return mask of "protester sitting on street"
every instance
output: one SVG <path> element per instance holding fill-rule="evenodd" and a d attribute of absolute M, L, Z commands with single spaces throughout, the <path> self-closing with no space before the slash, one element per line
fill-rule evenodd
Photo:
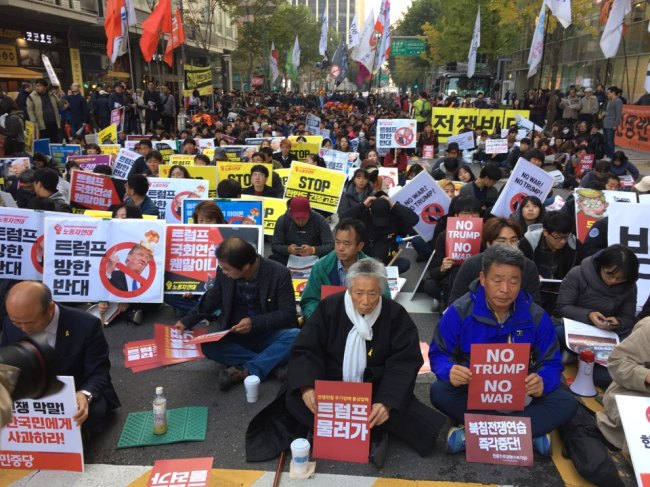
<path fill-rule="evenodd" d="M 273 168 L 282 168 L 282 166 L 276 161 L 271 158 L 273 154 L 269 147 L 269 151 L 264 151 L 256 152 L 251 155 L 251 162 L 255 164 L 273 164 Z M 271 174 L 272 181 L 271 186 L 276 195 L 275 198 L 282 198 L 285 191 L 282 181 L 282 178 L 274 170 Z"/>
<path fill-rule="evenodd" d="M 613 331 L 623 339 L 629 335 L 635 322 L 637 294 L 637 282 L 639 275 L 639 261 L 633 251 L 623 245 L 613 245 L 582 261 L 580 266 L 572 269 L 564 279 L 560 287 L 555 313 L 559 317 L 566 318 L 594 326 L 602 330 Z M 605 388 L 610 384 L 611 380 L 606 368 L 596 364 L 593 372 L 595 385 Z M 556 329 L 557 336 L 562 346 L 566 350 L 564 325 L 557 324 Z M 570 356 L 565 356 L 565 361 L 570 360 Z"/>
<path fill-rule="evenodd" d="M 619 410 L 615 399 L 617 395 L 647 397 L 650 389 L 650 318 L 646 317 L 638 322 L 629 336 L 616 346 L 609 357 L 607 369 L 613 380 L 603 396 L 604 411 L 596 413 L 596 420 L 599 429 L 609 443 L 629 454 L 629 449 L 624 433 Z"/>
<path fill-rule="evenodd" d="M 620 191 L 621 189 L 621 182 L 620 177 L 612 174 L 608 174 L 607 179 L 605 183 L 605 190 L 612 191 Z"/>
<path fill-rule="evenodd" d="M 544 164 L 545 160 L 545 155 L 541 150 L 537 149 L 531 149 L 522 155 L 525 159 L 536 166 L 542 168 Z"/>
<path fill-rule="evenodd" d="M 437 181 L 438 186 L 451 198 L 453 199 L 456 195 L 456 188 L 454 182 L 450 180 L 446 179 L 442 179 Z"/>
<path fill-rule="evenodd" d="M 599 181 L 605 183 L 611 167 L 610 163 L 606 160 L 598 160 L 594 165 L 592 170 L 586 172 L 582 177 L 580 181 L 580 187 L 585 188 L 590 188 L 593 181 Z"/>
<path fill-rule="evenodd" d="M 436 169 L 432 170 L 431 173 L 432 177 L 436 180 L 445 179 L 454 180 L 454 177 L 459 167 L 460 163 L 459 159 L 450 157 L 448 157 L 443 159 Z"/>
<path fill-rule="evenodd" d="M 476 178 L 472 170 L 469 166 L 465 164 L 461 164 L 458 169 L 453 180 L 455 181 L 459 181 L 466 184 L 473 182 Z"/>
<path fill-rule="evenodd" d="M 501 166 L 506 170 L 506 173 L 514 168 L 520 158 L 524 157 L 531 147 L 532 143 L 529 138 L 525 137 L 526 138 L 521 139 L 518 146 L 515 143 L 509 152 L 505 161 Z"/>
<path fill-rule="evenodd" d="M 149 154 L 153 151 L 153 146 L 151 140 L 147 139 L 142 139 L 138 144 L 138 152 L 142 156 L 135 160 L 131 169 L 128 175 L 134 174 L 138 174 L 151 175 L 149 167 L 147 166 L 146 159 Z"/>
<path fill-rule="evenodd" d="M 131 204 L 124 204 L 119 206 L 112 211 L 112 218 L 123 219 L 142 219 L 143 215 L 141 210 L 138 206 Z"/>
<path fill-rule="evenodd" d="M 13 196 L 16 203 L 19 208 L 27 208 L 29 204 L 29 201 L 36 197 L 34 186 L 34 177 L 35 171 L 30 169 L 22 172 L 18 177 L 17 184 L 10 187 L 9 191 Z"/>
<path fill-rule="evenodd" d="M 321 257 L 331 252 L 334 248 L 334 240 L 329 225 L 323 216 L 311 209 L 308 198 L 303 197 L 293 197 L 288 204 L 288 210 L 277 219 L 272 240 L 272 253 L 269 258 L 286 265 L 290 255 L 305 257 L 314 255 Z"/>
<path fill-rule="evenodd" d="M 269 172 L 267 168 L 260 164 L 253 164 L 250 171 L 251 177 L 251 186 L 243 189 L 242 194 L 259 196 L 275 198 L 279 197 L 276 191 L 271 187 L 266 184 L 269 176 Z"/>
<path fill-rule="evenodd" d="M 483 217 L 490 210 L 498 198 L 498 192 L 494 186 L 502 177 L 501 171 L 498 167 L 491 165 L 487 165 L 481 169 L 477 179 L 471 183 L 465 184 L 459 191 L 460 195 L 474 196 L 480 201 L 483 209 Z"/>
<path fill-rule="evenodd" d="M 299 334 L 291 353 L 287 378 L 286 407 L 291 416 L 307 429 L 313 428 L 316 410 L 315 381 L 323 380 L 372 383 L 372 405 L 369 417 L 369 426 L 371 434 L 370 461 L 382 468 L 388 447 L 388 434 L 394 435 L 406 442 L 423 456 L 433 450 L 445 418 L 419 402 L 412 392 L 422 361 L 417 328 L 406 310 L 394 301 L 382 295 L 387 287 L 386 270 L 381 263 L 373 259 L 362 259 L 350 267 L 346 279 L 347 291 L 334 294 L 322 300 Z"/>
<path fill-rule="evenodd" d="M 368 172 L 364 169 L 360 168 L 355 170 L 352 181 L 348 183 L 348 184 L 341 196 L 337 213 L 340 215 L 349 209 L 354 205 L 361 203 L 369 196 L 372 194 L 373 190 L 368 178 Z"/>
<path fill-rule="evenodd" d="M 50 199 L 54 204 L 54 211 L 65 213 L 72 213 L 72 209 L 61 192 L 57 189 L 59 182 L 59 175 L 55 170 L 48 168 L 44 168 L 35 170 L 33 177 L 33 185 L 36 196 Z"/>
<path fill-rule="evenodd" d="M 187 137 L 183 142 L 182 147 L 182 154 L 187 155 L 193 155 L 197 153 L 196 145 L 196 141 L 192 138 Z"/>
<path fill-rule="evenodd" d="M 561 387 L 561 355 L 554 332 L 552 321 L 542 308 L 535 304 L 531 295 L 522 289 L 522 279 L 526 260 L 520 250 L 508 245 L 492 245 L 484 253 L 479 283 L 473 283 L 468 292 L 451 304 L 435 328 L 429 351 L 430 365 L 438 380 L 431 385 L 430 398 L 434 407 L 449 416 L 456 425 L 450 428 L 447 438 L 446 449 L 449 454 L 465 450 L 464 414 L 468 412 L 468 386 L 473 377 L 469 368 L 471 344 L 484 344 L 529 343 L 531 360 L 525 381 L 526 405 L 524 411 L 490 411 L 489 414 L 530 417 L 534 448 L 541 454 L 551 456 L 550 432 L 570 420 L 577 410 L 577 403 L 572 394 Z"/>
<path fill-rule="evenodd" d="M 203 154 L 196 154 L 194 158 L 194 165 L 197 166 L 207 166 L 211 165 L 211 161 L 209 157 L 207 155 Z"/>
<path fill-rule="evenodd" d="M 146 176 L 153 177 L 160 177 L 159 167 L 163 162 L 163 157 L 159 151 L 151 151 L 146 157 L 146 163 L 150 173 Z"/>
<path fill-rule="evenodd" d="M 517 248 L 523 235 L 521 228 L 514 220 L 502 218 L 491 218 L 483 225 L 482 240 L 482 248 L 486 249 L 497 244 L 505 244 Z M 467 292 L 470 288 L 473 282 L 479 278 L 484 256 L 484 252 L 466 259 L 457 273 L 449 298 L 449 303 L 452 303 Z M 522 289 L 531 295 L 537 304 L 541 304 L 539 273 L 535 263 L 525 258 L 522 276 Z"/>
<path fill-rule="evenodd" d="M 525 234 L 531 225 L 541 225 L 544 220 L 545 212 L 545 208 L 541 201 L 535 196 L 526 196 L 521 201 L 515 213 L 510 217 L 513 219 L 519 224 Z"/>
<path fill-rule="evenodd" d="M 367 255 L 381 261 L 386 265 L 394 261 L 393 265 L 397 266 L 400 274 L 407 272 L 410 267 L 410 261 L 403 257 L 398 257 L 398 246 L 397 237 L 404 237 L 410 233 L 419 220 L 418 216 L 409 208 L 383 194 L 378 196 L 370 196 L 362 202 L 355 205 L 338 216 L 342 218 L 352 218 L 360 220 L 366 227 L 367 240 L 364 248 Z"/>
<path fill-rule="evenodd" d="M 292 154 L 290 152 L 292 145 L 291 141 L 288 139 L 283 139 L 280 143 L 280 152 L 273 155 L 273 159 L 279 162 L 283 168 L 290 168 L 292 162 L 297 160 L 295 156 Z"/>
<path fill-rule="evenodd" d="M 129 204 L 130 203 L 139 207 L 144 215 L 152 215 L 158 218 L 159 216 L 159 209 L 147 194 L 149 189 L 149 183 L 145 175 L 139 174 L 130 174 L 127 179 L 127 182 L 125 186 L 125 203 Z"/>
<path fill-rule="evenodd" d="M 631 162 L 623 151 L 616 151 L 610 165 L 609 170 L 610 173 L 616 176 L 623 176 L 628 175 L 632 176 L 633 180 L 636 181 L 640 175 L 639 171 L 633 163 Z"/>
<path fill-rule="evenodd" d="M 419 134 L 417 140 L 416 147 L 416 151 L 419 156 L 423 158 L 423 150 L 424 146 L 432 146 L 434 153 L 433 155 L 437 154 L 439 145 L 438 136 L 432 128 L 431 122 L 424 122 L 423 129 Z"/>
<path fill-rule="evenodd" d="M 399 173 L 402 173 L 406 171 L 408 163 L 408 155 L 400 148 L 396 148 L 388 151 L 383 160 L 382 167 L 396 167 Z"/>
<path fill-rule="evenodd" d="M 202 319 L 213 319 L 215 311 L 221 310 L 220 329 L 230 330 L 229 334 L 217 342 L 201 344 L 202 352 L 207 358 L 224 364 L 228 368 L 219 370 L 219 390 L 227 390 L 237 383 L 241 383 L 249 375 L 257 375 L 263 382 L 275 368 L 286 363 L 293 343 L 298 333 L 294 292 L 289 269 L 258 254 L 252 245 L 238 237 L 229 237 L 218 246 L 216 253 L 219 264 L 213 284 L 194 308 L 173 326 L 179 330 L 191 329 Z"/>
<path fill-rule="evenodd" d="M 223 180 L 218 183 L 217 188 L 217 194 L 219 198 L 232 199 L 237 199 L 241 198 L 242 190 L 241 185 L 238 180 L 228 178 Z"/>
<path fill-rule="evenodd" d="M 112 176 L 113 172 L 111 165 L 101 164 L 94 167 L 92 172 L 96 174 L 101 174 L 105 175 Z"/>
<path fill-rule="evenodd" d="M 191 175 L 185 166 L 179 165 L 173 165 L 169 171 L 169 178 L 188 179 L 192 179 Z"/>

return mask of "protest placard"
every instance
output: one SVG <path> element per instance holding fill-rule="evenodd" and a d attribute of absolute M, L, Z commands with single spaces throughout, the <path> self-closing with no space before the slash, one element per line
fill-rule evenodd
<path fill-rule="evenodd" d="M 243 189 L 251 186 L 251 169 L 255 164 L 244 162 L 217 162 L 217 173 L 218 183 L 226 179 L 234 179 L 238 181 Z M 273 164 L 258 164 L 265 167 L 269 171 L 269 176 L 266 181 L 266 186 L 272 187 L 272 180 Z"/>
<path fill-rule="evenodd" d="M 195 139 L 197 143 L 197 145 L 199 152 L 204 153 L 202 152 L 206 149 L 214 149 L 215 147 L 214 138 L 198 138 L 200 139 Z"/>
<path fill-rule="evenodd" d="M 13 403 L 13 420 L 0 430 L 0 468 L 6 468 L 36 470 L 56 470 L 84 472 L 84 462 L 81 430 L 74 419 L 77 409 L 76 394 L 74 377 L 57 376 L 64 384 L 63 388 L 57 393 L 37 399 L 21 399 Z"/>
<path fill-rule="evenodd" d="M 582 323 L 577 321 L 564 318 L 565 340 L 568 348 L 578 354 L 585 350 L 590 350 L 594 352 L 596 363 L 606 367 L 609 356 L 620 340 L 617 334 L 612 331 L 602 330 L 594 325 Z"/>
<path fill-rule="evenodd" d="M 212 199 L 222 211 L 226 224 L 236 224 L 259 225 L 263 225 L 262 213 L 263 215 L 263 201 L 232 199 Z M 195 209 L 201 200 L 188 198 L 183 200 L 182 219 L 182 223 L 195 223 L 192 217 Z"/>
<path fill-rule="evenodd" d="M 593 167 L 595 159 L 595 154 L 585 154 L 579 158 L 575 167 L 575 173 L 577 177 L 582 177 L 586 172 L 590 171 Z"/>
<path fill-rule="evenodd" d="M 553 178 L 547 172 L 524 159 L 520 158 L 517 163 L 491 211 L 493 215 L 505 218 L 516 212 L 523 198 L 527 196 L 537 196 L 543 203 L 553 186 Z"/>
<path fill-rule="evenodd" d="M 240 237 L 251 244 L 258 251 L 263 251 L 263 230 L 261 226 L 255 225 L 215 225 L 182 224 L 178 225 L 167 225 L 166 230 L 165 285 L 165 294 L 204 293 L 207 289 L 207 282 L 216 276 L 217 263 L 216 252 L 219 244 L 224 240 L 232 236 Z"/>
<path fill-rule="evenodd" d="M 379 177 L 383 178 L 383 185 L 388 191 L 394 187 L 399 185 L 398 173 L 398 169 L 395 167 L 387 168 L 389 167 L 379 167 L 378 171 Z"/>
<path fill-rule="evenodd" d="M 153 147 L 153 150 L 159 151 L 163 159 L 163 164 L 169 164 L 170 159 L 173 154 L 177 153 L 177 146 L 175 140 L 165 140 L 161 141 L 155 141 L 152 143 Z"/>
<path fill-rule="evenodd" d="M 116 108 L 112 110 L 111 109 L 110 123 L 115 126 L 121 129 L 122 127 L 123 114 L 124 108 Z"/>
<path fill-rule="evenodd" d="M 290 168 L 283 168 L 279 169 L 274 169 L 274 171 L 280 178 L 282 182 L 282 187 L 286 187 L 287 184 L 290 171 Z"/>
<path fill-rule="evenodd" d="M 637 310 L 641 309 L 650 295 L 650 223 L 648 219 L 650 204 L 639 204 L 629 205 L 618 203 L 612 203 L 608 210 L 608 245 L 621 244 L 632 250 L 636 255 L 639 261 L 639 278 L 637 282 Z"/>
<path fill-rule="evenodd" d="M 615 398 L 625 435 L 626 441 L 632 461 L 636 477 L 638 487 L 650 487 L 650 463 L 648 460 L 650 453 L 650 397 L 646 396 L 635 396 L 623 394 L 616 394 Z"/>
<path fill-rule="evenodd" d="M 416 148 L 416 121 L 413 119 L 381 119 L 377 121 L 377 149 L 404 148 Z"/>
<path fill-rule="evenodd" d="M 22 280 L 40 280 L 42 275 L 43 249 L 43 220 L 45 212 L 16 208 L 0 207 L 0 278 Z"/>
<path fill-rule="evenodd" d="M 125 368 L 131 369 L 133 373 L 160 367 L 159 359 L 156 341 L 152 338 L 150 339 L 128 342 L 123 346 L 124 362 Z"/>
<path fill-rule="evenodd" d="M 50 60 L 48 56 L 44 54 L 41 54 L 42 62 L 46 70 L 50 82 L 53 87 L 61 87 L 61 84 L 52 65 Z"/>
<path fill-rule="evenodd" d="M 302 162 L 306 161 L 309 154 L 318 154 L 320 147 L 320 143 L 312 142 L 297 142 L 293 141 L 291 146 L 290 153 L 295 156 L 297 160 Z"/>
<path fill-rule="evenodd" d="M 630 104 L 624 104 L 622 107 L 622 120 L 615 132 L 615 142 L 616 146 L 643 151 L 650 151 L 650 140 L 648 132 L 648 125 L 645 123 L 650 115 L 650 107 Z"/>
<path fill-rule="evenodd" d="M 25 121 L 25 150 L 28 154 L 33 155 L 34 153 L 34 142 L 38 135 L 38 130 L 34 122 L 29 121 Z"/>
<path fill-rule="evenodd" d="M 162 365 L 171 365 L 190 361 L 194 361 L 204 357 L 200 345 L 188 343 L 188 341 L 196 336 L 202 335 L 207 333 L 205 329 L 191 330 L 185 330 L 181 331 L 176 329 L 172 326 L 156 323 L 154 326 L 154 339 L 157 347 L 159 362 Z"/>
<path fill-rule="evenodd" d="M 465 418 L 466 458 L 467 462 L 519 466 L 533 466 L 534 463 L 531 422 L 529 417 L 474 414 L 466 413 Z"/>
<path fill-rule="evenodd" d="M 307 114 L 306 119 L 306 128 L 309 133 L 315 135 L 320 135 L 320 128 L 321 120 L 318 116 L 311 114 Z"/>
<path fill-rule="evenodd" d="M 166 460 L 156 460 L 148 482 L 147 487 L 206 487 L 209 485 L 210 475 L 213 463 L 213 457 L 206 457 L 204 458 L 190 458 Z"/>
<path fill-rule="evenodd" d="M 317 458 L 358 463 L 368 463 L 370 440 L 369 418 L 372 404 L 372 383 L 326 381 L 318 380 L 315 383 L 315 392 L 317 412 L 314 416 L 313 439 L 313 457 Z"/>
<path fill-rule="evenodd" d="M 165 243 L 165 223 L 159 220 L 145 220 L 123 219 L 102 220 L 83 216 L 75 217 L 51 217 L 47 216 L 44 223 L 45 251 L 43 281 L 51 290 L 55 300 L 59 302 L 100 301 L 155 303 L 162 303 L 164 271 Z"/>
<path fill-rule="evenodd" d="M 10 193 L 6 192 L 0 190 L 0 207 L 17 208 L 18 206 L 12 195 Z"/>
<path fill-rule="evenodd" d="M 525 386 L 525 380 L 528 374 L 528 368 L 530 360 L 530 344 L 526 343 L 511 344 L 472 344 L 470 354 L 470 369 L 472 378 L 469 384 L 467 410 L 495 410 L 522 411 L 525 406 L 526 395 Z"/>
<path fill-rule="evenodd" d="M 422 148 L 422 158 L 428 159 L 432 159 L 434 157 L 435 153 L 435 149 L 434 145 L 424 145 Z"/>
<path fill-rule="evenodd" d="M 169 161 L 169 166 L 178 165 L 187 166 L 194 165 L 196 155 L 176 154 L 171 154 Z"/>
<path fill-rule="evenodd" d="M 118 153 L 113 164 L 113 177 L 120 179 L 126 180 L 132 168 L 135 161 L 142 156 L 136 152 L 131 151 L 127 149 L 121 149 Z"/>
<path fill-rule="evenodd" d="M 82 171 L 73 171 L 71 176 L 70 187 L 70 204 L 74 211 L 78 213 L 82 213 L 86 210 L 109 210 L 112 206 L 121 204 L 124 198 L 125 190 L 125 181 L 106 175 L 93 173 Z"/>
<path fill-rule="evenodd" d="M 92 172 L 97 166 L 102 165 L 111 165 L 111 156 L 107 154 L 99 154 L 97 155 L 78 155 L 68 156 L 67 161 L 71 161 L 77 163 L 82 170 Z"/>
<path fill-rule="evenodd" d="M 91 144 L 95 144 L 99 145 L 99 142 L 98 133 L 92 133 L 90 134 L 85 134 L 84 136 L 84 140 L 86 144 L 87 145 Z M 127 134 L 127 141 L 129 136 Z"/>
<path fill-rule="evenodd" d="M 98 132 L 98 144 L 117 144 L 117 125 L 110 125 L 103 129 Z"/>
<path fill-rule="evenodd" d="M 448 137 L 448 144 L 457 143 L 460 150 L 472 150 L 475 146 L 474 131 L 466 131 L 459 134 Z"/>
<path fill-rule="evenodd" d="M 437 223 L 447 213 L 451 200 L 448 195 L 444 192 L 428 172 L 422 171 L 406 185 L 393 196 L 392 199 L 408 207 L 418 215 L 419 219 L 417 224 L 414 228 L 425 241 L 431 240 Z"/>
<path fill-rule="evenodd" d="M 200 179 L 208 181 L 209 190 L 208 194 L 210 198 L 216 198 L 217 196 L 216 190 L 217 184 L 217 168 L 214 166 L 196 166 L 185 166 L 191 177 L 196 179 Z M 159 171 L 160 177 L 170 177 L 171 165 L 159 165 Z"/>
<path fill-rule="evenodd" d="M 321 148 L 318 152 L 319 156 L 323 158 L 326 166 L 329 169 L 340 171 L 347 172 L 350 167 L 352 167 L 352 163 L 358 158 L 358 153 L 350 153 L 338 151 L 333 149 Z"/>
<path fill-rule="evenodd" d="M 188 344 L 192 344 L 213 343 L 219 341 L 229 334 L 233 330 L 229 328 L 225 330 L 209 333 L 202 335 L 198 336 L 187 341 Z"/>
<path fill-rule="evenodd" d="M 323 140 L 323 136 L 321 135 L 306 135 L 302 136 L 292 135 L 287 138 L 292 142 L 292 145 L 297 142 L 298 137 L 304 138 L 308 144 L 316 144 L 319 146 L 321 145 Z"/>
<path fill-rule="evenodd" d="M 308 198 L 312 209 L 317 209 L 332 213 L 336 212 L 347 176 L 342 172 L 311 165 L 299 162 L 293 162 L 291 168 L 285 192 L 285 198 L 292 198 L 298 196 L 303 196 Z"/>
<path fill-rule="evenodd" d="M 486 139 L 485 144 L 485 154 L 503 154 L 508 153 L 508 143 L 507 139 Z"/>
<path fill-rule="evenodd" d="M 34 141 L 34 154 L 39 153 L 46 155 L 50 155 L 50 140 L 48 139 L 38 139 Z"/>
<path fill-rule="evenodd" d="M 229 162 L 247 162 L 251 160 L 252 155 L 257 152 L 258 146 L 238 145 L 227 145 L 221 147 L 225 152 L 225 154 Z"/>
<path fill-rule="evenodd" d="M 608 216 L 609 212 L 609 208 L 618 203 L 637 203 L 637 198 L 636 193 L 621 191 L 603 191 L 584 188 L 578 188 L 574 193 L 576 217 L 576 234 L 578 239 L 583 243 L 588 235 L 593 238 L 597 238 L 599 234 L 599 229 L 591 227 L 599 220 Z"/>
<path fill-rule="evenodd" d="M 446 256 L 452 258 L 455 264 L 460 264 L 471 256 L 476 255 L 481 252 L 481 239 L 483 224 L 483 219 L 479 218 L 459 217 L 449 217 L 447 221 L 446 240 Z"/>
<path fill-rule="evenodd" d="M 182 223 L 182 214 L 183 200 L 187 198 L 200 199 L 208 199 L 208 182 L 204 180 L 194 179 L 166 178 L 159 178 L 149 177 L 149 189 L 147 194 L 159 209 L 159 218 L 169 223 Z"/>
<path fill-rule="evenodd" d="M 119 153 L 122 148 L 119 144 L 99 144 L 99 148 L 100 148 L 102 154 L 106 154 L 110 155 L 115 156 Z"/>
<path fill-rule="evenodd" d="M 66 161 L 68 156 L 73 155 L 82 155 L 82 150 L 80 145 L 70 144 L 49 144 L 49 148 L 51 157 L 53 161 L 60 165 L 64 165 Z"/>
<path fill-rule="evenodd" d="M 263 207 L 263 217 L 264 235 L 271 236 L 273 235 L 276 223 L 280 216 L 286 213 L 287 209 L 287 200 L 283 199 L 263 197 L 259 197 L 251 195 L 242 195 L 242 200 L 257 200 L 262 201 Z"/>

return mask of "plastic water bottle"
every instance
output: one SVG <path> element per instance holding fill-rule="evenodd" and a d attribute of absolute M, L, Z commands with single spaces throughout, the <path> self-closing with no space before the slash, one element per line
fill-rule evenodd
<path fill-rule="evenodd" d="M 156 395 L 153 401 L 153 433 L 156 435 L 164 435 L 167 431 L 168 428 L 167 423 L 166 409 L 167 405 L 167 401 L 163 393 L 163 387 L 158 386 L 156 389 Z"/>

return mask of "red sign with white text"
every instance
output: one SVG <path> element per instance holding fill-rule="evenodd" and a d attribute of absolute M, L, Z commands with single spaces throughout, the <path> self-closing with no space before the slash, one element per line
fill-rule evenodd
<path fill-rule="evenodd" d="M 583 176 L 586 172 L 590 171 L 593 167 L 595 156 L 594 154 L 586 154 L 577 161 L 576 168 L 576 176 L 579 177 Z"/>
<path fill-rule="evenodd" d="M 533 454 L 530 417 L 503 416 L 474 414 L 465 414 L 466 460 L 469 462 L 508 465 L 533 466 Z"/>
<path fill-rule="evenodd" d="M 370 431 L 368 419 L 370 415 L 372 403 L 372 384 L 368 383 L 328 381 L 317 380 L 315 384 L 315 390 L 317 413 L 314 417 L 314 437 L 313 454 L 314 458 L 361 463 L 368 463 L 370 444 Z"/>
<path fill-rule="evenodd" d="M 204 457 L 202 458 L 196 458 L 165 460 L 157 460 L 152 470 L 147 487 L 207 487 L 210 479 L 210 475 L 214 458 L 212 457 Z"/>
<path fill-rule="evenodd" d="M 115 179 L 110 176 L 82 171 L 73 171 L 71 176 L 70 187 L 70 205 L 75 209 L 107 210 L 112 206 L 121 204 L 125 193 L 125 181 Z"/>
<path fill-rule="evenodd" d="M 159 360 L 161 365 L 167 365 L 197 360 L 204 357 L 200 345 L 187 343 L 188 341 L 196 336 L 202 335 L 206 333 L 205 329 L 179 331 L 171 326 L 160 324 L 154 324 L 154 338 L 158 351 Z"/>
<path fill-rule="evenodd" d="M 455 263 L 461 263 L 473 255 L 480 253 L 483 222 L 481 218 L 454 217 L 450 217 L 447 224 L 446 251 L 446 257 L 452 258 Z"/>
<path fill-rule="evenodd" d="M 525 406 L 525 380 L 528 374 L 528 370 L 530 351 L 530 344 L 472 344 L 470 354 L 470 369 L 472 376 L 469 385 L 467 410 L 494 410 L 523 411 Z"/>

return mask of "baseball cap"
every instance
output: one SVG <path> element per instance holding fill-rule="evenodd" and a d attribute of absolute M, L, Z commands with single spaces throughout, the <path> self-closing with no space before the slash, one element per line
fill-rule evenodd
<path fill-rule="evenodd" d="M 386 199 L 382 198 L 377 198 L 372 202 L 371 207 L 371 214 L 372 224 L 379 227 L 383 227 L 388 226 L 390 218 L 390 210 L 391 212 L 390 203 Z"/>
<path fill-rule="evenodd" d="M 448 144 L 447 148 L 447 152 L 452 151 L 452 150 L 459 151 L 459 147 L 458 143 L 454 142 L 452 142 Z"/>
<path fill-rule="evenodd" d="M 650 176 L 646 176 L 642 178 L 640 182 L 635 185 L 634 187 L 638 192 L 643 193 L 650 192 Z"/>
<path fill-rule="evenodd" d="M 311 211 L 309 201 L 306 197 L 299 196 L 291 199 L 289 206 L 291 216 L 295 218 L 306 218 L 310 216 Z"/>

